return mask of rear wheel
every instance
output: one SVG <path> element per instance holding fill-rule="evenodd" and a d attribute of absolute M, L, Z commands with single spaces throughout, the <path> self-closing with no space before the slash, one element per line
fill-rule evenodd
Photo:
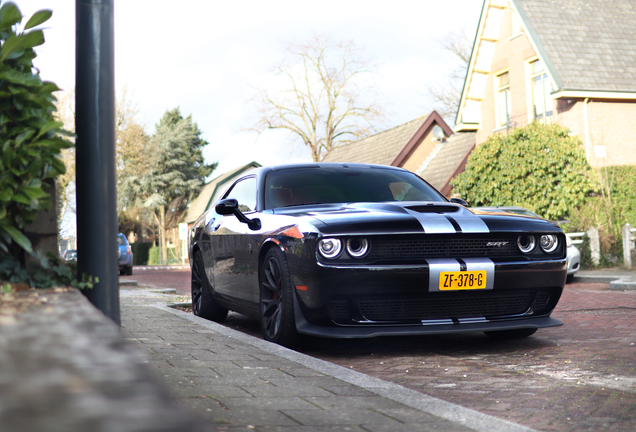
<path fill-rule="evenodd" d="M 519 329 L 496 331 L 488 331 L 484 332 L 487 336 L 496 339 L 504 340 L 507 339 L 515 339 L 527 337 L 533 335 L 538 330 L 535 328 L 522 328 L 524 329 Z"/>
<path fill-rule="evenodd" d="M 261 324 L 263 336 L 266 340 L 288 347 L 292 347 L 298 342 L 299 336 L 296 330 L 293 297 L 293 285 L 291 281 L 291 273 L 284 253 L 276 247 L 272 247 L 267 253 L 260 271 L 260 298 Z"/>
<path fill-rule="evenodd" d="M 131 265 L 126 268 L 126 275 L 133 275 L 133 266 Z"/>
<path fill-rule="evenodd" d="M 191 292 L 193 313 L 197 316 L 218 322 L 224 321 L 228 314 L 228 310 L 218 305 L 212 295 L 212 288 L 205 273 L 205 269 L 201 252 L 197 251 L 194 256 L 191 281 Z"/>

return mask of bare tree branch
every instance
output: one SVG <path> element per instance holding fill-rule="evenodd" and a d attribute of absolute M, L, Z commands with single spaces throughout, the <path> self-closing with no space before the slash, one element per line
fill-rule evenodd
<path fill-rule="evenodd" d="M 473 41 L 467 34 L 465 29 L 461 29 L 446 34 L 443 38 L 437 39 L 437 43 L 441 45 L 444 49 L 453 55 L 454 64 L 448 72 L 444 80 L 428 85 L 428 92 L 434 101 L 435 109 L 439 112 L 442 117 L 448 118 L 454 116 L 457 112 L 463 85 L 469 63 L 472 50 Z"/>
<path fill-rule="evenodd" d="M 311 149 L 313 161 L 320 161 L 334 148 L 344 143 L 366 136 L 376 131 L 376 126 L 384 119 L 384 111 L 379 104 L 375 102 L 376 93 L 375 88 L 367 83 L 366 76 L 371 74 L 371 68 L 368 62 L 361 59 L 361 52 L 350 42 L 334 42 L 327 36 L 315 36 L 309 41 L 289 44 L 286 49 L 290 60 L 277 66 L 277 75 L 283 78 L 287 84 L 285 90 L 276 92 L 266 89 L 259 89 L 256 101 L 259 108 L 259 119 L 251 129 L 260 133 L 268 129 L 285 129 Z"/>

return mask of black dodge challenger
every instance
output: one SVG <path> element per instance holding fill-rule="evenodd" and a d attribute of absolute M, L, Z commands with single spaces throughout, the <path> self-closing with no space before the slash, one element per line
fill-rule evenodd
<path fill-rule="evenodd" d="M 194 314 L 217 322 L 225 319 L 229 309 L 261 320 L 264 339 L 292 347 L 301 334 L 337 338 L 353 338 L 480 331 L 495 337 L 525 337 L 539 329 L 563 324 L 550 316 L 561 295 L 566 277 L 566 239 L 561 229 L 553 223 L 540 218 L 467 209 L 461 199 L 448 200 L 418 176 L 400 168 L 373 165 L 318 163 L 267 167 L 250 171 L 236 181 L 214 207 L 200 216 L 189 232 L 189 255 L 192 272 L 192 301 Z"/>

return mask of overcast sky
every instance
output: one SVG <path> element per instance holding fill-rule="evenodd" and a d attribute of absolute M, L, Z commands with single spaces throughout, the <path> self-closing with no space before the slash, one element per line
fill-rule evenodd
<path fill-rule="evenodd" d="M 428 113 L 433 105 L 426 91 L 429 83 L 440 80 L 450 68 L 451 56 L 441 48 L 436 40 L 456 29 L 465 28 L 470 35 L 474 35 L 482 5 L 482 0 L 398 0 L 386 1 L 354 0 L 288 1 L 144 0 L 115 0 L 115 55 L 116 89 L 126 87 L 140 111 L 141 119 L 153 134 L 155 125 L 166 110 L 179 106 L 184 116 L 191 115 L 210 144 L 205 151 L 206 162 L 219 162 L 219 168 L 212 177 L 254 160 L 264 165 L 295 160 L 310 160 L 310 153 L 299 144 L 292 144 L 285 133 L 267 131 L 259 137 L 253 132 L 242 132 L 256 121 L 250 100 L 253 90 L 283 57 L 285 42 L 306 39 L 316 33 L 329 34 L 334 40 L 350 40 L 365 51 L 365 55 L 378 65 L 375 80 L 388 114 L 386 127 L 392 127 Z M 44 79 L 53 81 L 63 88 L 74 87 L 75 29 L 75 0 L 15 0 L 26 19 L 39 9 L 53 9 L 53 16 L 45 25 L 46 43 L 37 49 L 38 56 L 34 62 Z"/>

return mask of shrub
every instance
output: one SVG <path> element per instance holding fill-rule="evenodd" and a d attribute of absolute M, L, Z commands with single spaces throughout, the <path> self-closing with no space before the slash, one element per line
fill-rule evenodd
<path fill-rule="evenodd" d="M 469 158 L 465 171 L 453 180 L 454 193 L 466 200 L 470 206 L 509 206 L 514 205 L 524 207 L 548 219 L 559 220 L 568 217 L 571 212 L 582 205 L 587 194 L 597 187 L 579 140 L 574 136 L 570 136 L 567 129 L 555 124 L 547 125 L 533 123 L 528 126 L 512 130 L 508 135 L 496 134 L 491 136 L 474 150 Z"/>
<path fill-rule="evenodd" d="M 152 245 L 152 242 L 137 242 L 130 244 L 133 255 L 133 265 L 144 265 L 148 264 L 149 260 L 149 251 Z"/>
<path fill-rule="evenodd" d="M 48 20 L 52 13 L 45 10 L 35 13 L 27 22 L 22 33 L 16 30 L 22 19 L 21 12 L 14 3 L 4 2 L 0 8 L 0 98 L 0 143 L 2 155 L 0 159 L 0 250 L 13 256 L 21 256 L 21 250 L 32 253 L 31 244 L 23 233 L 25 224 L 34 220 L 38 211 L 51 208 L 50 187 L 45 181 L 65 172 L 64 164 L 58 156 L 62 149 L 71 147 L 71 143 L 63 138 L 62 123 L 54 121 L 53 114 L 55 110 L 53 92 L 60 90 L 54 83 L 42 81 L 39 75 L 33 73 L 33 60 L 36 56 L 33 48 L 44 43 L 42 30 L 32 29 Z"/>
<path fill-rule="evenodd" d="M 563 225 L 563 229 L 570 232 L 581 231 L 586 231 L 591 227 L 596 227 L 599 231 L 599 237 L 601 245 L 601 267 L 615 266 L 622 263 L 622 235 L 621 228 L 626 222 L 636 226 L 636 173 L 636 166 L 610 166 L 594 170 L 600 186 L 599 192 L 587 197 L 584 202 L 577 211 L 571 213 L 569 220 Z"/>

